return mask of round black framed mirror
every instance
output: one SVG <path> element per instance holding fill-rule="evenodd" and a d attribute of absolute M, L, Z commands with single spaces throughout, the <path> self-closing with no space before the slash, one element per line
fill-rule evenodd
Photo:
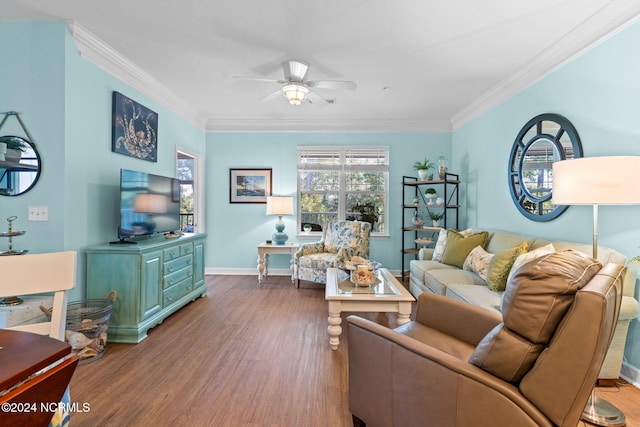
<path fill-rule="evenodd" d="M 582 145 L 578 134 L 575 128 L 567 118 L 557 114 L 548 113 L 536 116 L 527 122 L 519 132 L 514 142 L 509 159 L 509 183 L 511 196 L 518 210 L 526 217 L 535 221 L 549 221 L 559 217 L 569 206 L 557 206 L 552 203 L 552 185 L 553 181 L 552 164 L 556 161 L 583 157 Z"/>
<path fill-rule="evenodd" d="M 0 136 L 0 195 L 7 196 L 17 196 L 25 193 L 31 190 L 37 183 L 41 173 L 42 164 L 41 159 L 35 144 L 22 137 L 16 136 Z"/>

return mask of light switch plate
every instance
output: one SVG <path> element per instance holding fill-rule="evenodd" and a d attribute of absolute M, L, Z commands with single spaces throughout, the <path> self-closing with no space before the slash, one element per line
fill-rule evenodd
<path fill-rule="evenodd" d="M 29 206 L 28 211 L 28 221 L 48 221 L 48 206 Z"/>

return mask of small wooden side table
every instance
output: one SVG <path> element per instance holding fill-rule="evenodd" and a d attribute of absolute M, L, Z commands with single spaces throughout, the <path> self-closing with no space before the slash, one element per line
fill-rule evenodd
<path fill-rule="evenodd" d="M 261 284 L 264 278 L 268 276 L 268 262 L 270 254 L 288 254 L 290 257 L 290 262 L 291 278 L 292 284 L 295 280 L 294 269 L 294 255 L 299 246 L 299 242 L 287 242 L 283 245 L 279 245 L 263 242 L 258 245 L 258 258 L 257 262 L 258 276 L 258 282 Z"/>

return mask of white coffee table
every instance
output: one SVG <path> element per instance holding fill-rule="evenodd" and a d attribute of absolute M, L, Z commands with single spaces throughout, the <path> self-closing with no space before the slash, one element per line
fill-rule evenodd
<path fill-rule="evenodd" d="M 366 312 L 398 312 L 397 324 L 401 325 L 410 321 L 411 303 L 416 300 L 412 295 L 387 269 L 383 268 L 377 270 L 378 283 L 369 287 L 358 287 L 349 281 L 348 275 L 344 271 L 330 267 L 327 271 L 327 281 L 325 289 L 325 298 L 328 302 L 329 315 L 328 320 L 328 325 L 329 342 L 333 350 L 337 350 L 339 343 L 339 337 L 342 332 L 341 312 L 345 311 Z"/>

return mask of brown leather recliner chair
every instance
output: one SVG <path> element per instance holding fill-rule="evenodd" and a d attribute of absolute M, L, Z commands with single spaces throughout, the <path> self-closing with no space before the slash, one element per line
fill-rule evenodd
<path fill-rule="evenodd" d="M 568 251 L 546 256 L 523 266 L 508 285 L 503 302 L 503 319 L 499 314 L 439 295 L 424 293 L 419 296 L 416 320 L 392 330 L 357 316 L 348 316 L 349 372 L 349 403 L 355 425 L 412 427 L 417 426 L 447 427 L 452 426 L 494 427 L 499 426 L 576 426 L 596 381 L 616 324 L 622 294 L 621 283 L 625 268 L 615 264 L 602 264 L 578 252 Z"/>

